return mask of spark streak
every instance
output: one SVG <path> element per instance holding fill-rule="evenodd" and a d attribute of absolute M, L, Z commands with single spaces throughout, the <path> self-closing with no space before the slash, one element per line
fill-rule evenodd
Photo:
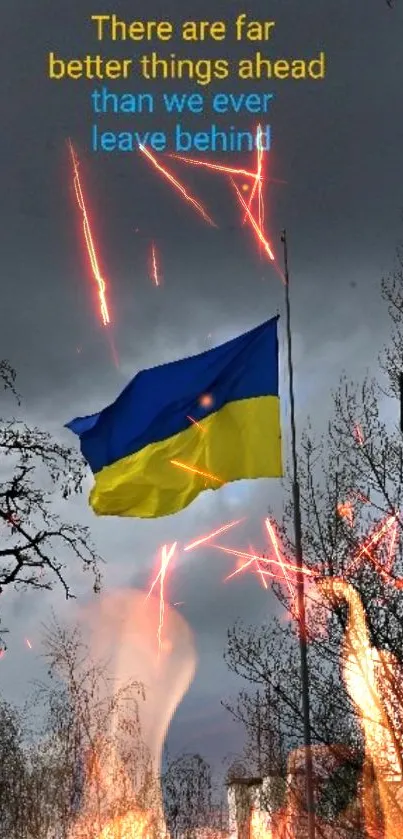
<path fill-rule="evenodd" d="M 362 429 L 360 425 L 356 424 L 353 429 L 353 435 L 356 441 L 360 446 L 364 446 L 364 438 Z"/>
<path fill-rule="evenodd" d="M 252 171 L 241 168 L 233 167 L 212 162 L 191 158 L 185 156 L 174 154 L 168 155 L 173 158 L 191 165 L 208 168 L 214 171 L 247 177 L 252 179 L 255 181 L 257 176 L 255 171 Z"/>
<path fill-rule="evenodd" d="M 170 460 L 170 463 L 174 465 L 187 471 L 189 471 L 222 484 L 225 483 L 221 479 L 211 474 L 198 469 L 194 467 L 177 460 Z"/>
<path fill-rule="evenodd" d="M 282 556 L 280 551 L 276 534 L 272 525 L 268 517 L 265 521 L 265 525 L 274 551 L 278 562 L 280 566 L 290 594 L 293 598 L 294 592 L 290 580 L 288 576 L 286 568 L 287 564 Z"/>
<path fill-rule="evenodd" d="M 25 639 L 26 646 L 31 650 L 32 650 L 32 645 L 30 641 L 28 640 L 30 639 Z"/>
<path fill-rule="evenodd" d="M 394 550 L 397 531 L 397 519 L 396 515 L 390 515 L 378 524 L 371 535 L 367 538 L 359 549 L 352 561 L 348 566 L 348 573 L 355 571 L 365 555 L 371 561 L 375 568 L 383 579 L 399 588 L 403 587 L 403 581 L 392 578 L 390 569 L 393 563 L 392 551 Z M 379 545 L 380 541 L 388 536 L 390 538 L 386 569 L 375 557 L 371 549 Z"/>
<path fill-rule="evenodd" d="M 245 520 L 243 519 L 239 519 L 231 522 L 225 525 L 211 533 L 205 536 L 201 537 L 188 545 L 184 547 L 184 551 L 188 551 L 192 550 L 202 544 L 209 542 L 212 538 L 225 532 L 234 527 Z"/>
<path fill-rule="evenodd" d="M 152 244 L 151 253 L 151 262 L 152 278 L 154 283 L 157 287 L 160 285 L 159 280 L 159 276 L 157 260 L 156 249 L 154 244 Z"/>
<path fill-rule="evenodd" d="M 231 179 L 232 183 L 237 194 L 238 198 L 246 213 L 249 221 L 255 233 L 258 240 L 262 245 L 265 251 L 269 257 L 271 261 L 276 260 L 269 244 L 261 228 L 252 213 L 248 205 L 245 201 L 240 190 L 238 188 L 233 179 Z"/>
<path fill-rule="evenodd" d="M 214 227 L 218 227 L 207 213 L 203 206 L 192 196 L 188 193 L 183 184 L 158 162 L 154 156 L 146 147 L 139 143 L 139 149 L 150 161 L 153 165 L 182 195 L 187 201 L 191 203 L 194 207 L 204 219 L 208 223 Z"/>
<path fill-rule="evenodd" d="M 175 542 L 167 553 L 167 546 L 163 544 L 161 551 L 161 563 L 159 572 L 152 584 L 147 596 L 147 600 L 152 593 L 158 581 L 160 582 L 160 587 L 159 600 L 160 604 L 159 613 L 159 624 L 157 633 L 158 647 L 159 652 L 161 651 L 162 641 L 162 633 L 164 621 L 165 606 L 164 593 L 164 587 L 166 575 L 169 564 L 175 553 L 177 542 Z"/>
<path fill-rule="evenodd" d="M 98 286 L 98 293 L 100 304 L 100 312 L 104 327 L 110 323 L 110 317 L 106 299 L 106 285 L 105 281 L 101 275 L 96 250 L 93 239 L 80 180 L 79 173 L 79 162 L 71 141 L 68 141 L 72 160 L 74 176 L 73 182 L 78 205 L 82 213 L 83 230 L 89 259 L 94 279 Z"/>
<path fill-rule="evenodd" d="M 198 427 L 201 432 L 205 433 L 206 431 L 206 429 L 197 421 L 192 417 L 189 415 L 188 414 L 186 418 L 193 424 Z"/>
<path fill-rule="evenodd" d="M 225 579 L 229 579 L 248 567 L 257 561 L 266 565 L 270 565 L 279 566 L 282 570 L 284 567 L 291 572 L 297 572 L 300 570 L 297 565 L 293 565 L 287 561 L 275 559 L 270 559 L 261 555 L 246 552 L 217 545 L 213 545 L 213 547 L 226 553 L 243 558 L 247 560 L 244 565 L 236 570 L 235 572 Z M 310 577 L 319 577 L 319 572 L 303 567 L 302 569 L 302 573 Z M 277 576 L 265 569 L 261 569 L 263 574 L 269 576 Z"/>
<path fill-rule="evenodd" d="M 260 123 L 257 127 L 256 137 L 257 163 L 256 171 L 254 174 L 254 184 L 250 195 L 247 207 L 251 213 L 254 196 L 258 188 L 258 209 L 259 227 L 262 231 L 264 212 L 263 204 L 262 185 L 263 150 L 261 142 L 262 134 L 262 129 Z M 243 222 L 245 223 L 248 216 L 246 211 Z"/>

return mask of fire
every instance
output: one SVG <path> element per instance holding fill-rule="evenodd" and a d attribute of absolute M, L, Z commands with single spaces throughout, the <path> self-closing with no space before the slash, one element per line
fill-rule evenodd
<path fill-rule="evenodd" d="M 110 316 L 106 299 L 106 285 L 105 281 L 101 275 L 98 260 L 84 198 L 79 173 L 79 165 L 76 153 L 70 140 L 68 140 L 72 160 L 74 177 L 73 181 L 77 202 L 82 214 L 83 227 L 86 246 L 94 279 L 98 287 L 98 293 L 100 305 L 100 314 L 104 327 L 110 323 Z"/>
<path fill-rule="evenodd" d="M 401 753 L 403 744 L 401 731 L 403 720 L 400 702 L 396 702 L 396 686 L 402 687 L 403 681 L 403 672 L 395 657 L 389 652 L 376 650 L 370 643 L 365 612 L 358 592 L 342 578 L 322 580 L 319 584 L 322 593 L 334 603 L 345 601 L 350 609 L 341 654 L 342 671 L 347 690 L 358 711 L 365 741 L 365 758 L 363 776 L 362 803 L 367 831 L 370 836 L 378 821 L 374 799 L 375 786 L 371 778 L 373 769 L 381 803 L 384 827 L 382 836 L 386 839 L 399 839 L 403 834 L 403 770 Z"/>
<path fill-rule="evenodd" d="M 167 836 L 163 815 L 162 793 L 159 785 L 162 751 L 170 721 L 179 703 L 191 684 L 195 672 L 196 658 L 192 632 L 183 617 L 166 604 L 164 610 L 164 641 L 159 655 L 155 647 L 155 631 L 160 619 L 160 599 L 139 591 L 114 591 L 77 611 L 84 640 L 88 640 L 91 658 L 95 662 L 109 661 L 110 677 L 100 685 L 99 702 L 104 691 L 109 703 L 109 684 L 113 684 L 117 690 L 136 679 L 145 687 L 145 701 L 139 699 L 138 708 L 142 744 L 149 754 L 153 780 L 151 792 L 147 794 L 150 804 L 140 806 L 138 798 L 144 791 L 144 780 L 137 763 L 130 775 L 127 760 L 127 733 L 116 706 L 111 704 L 111 718 L 103 735 L 113 734 L 112 749 L 98 753 L 95 742 L 85 763 L 85 780 L 80 814 L 67 839 L 150 839 L 152 835 Z"/>

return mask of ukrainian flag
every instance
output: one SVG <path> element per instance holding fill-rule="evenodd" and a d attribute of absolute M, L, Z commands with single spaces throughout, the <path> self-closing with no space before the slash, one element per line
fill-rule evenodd
<path fill-rule="evenodd" d="M 226 483 L 241 479 L 282 477 L 280 412 L 278 380 L 277 317 L 217 347 L 194 356 L 139 372 L 113 403 L 97 414 L 73 420 L 66 426 L 79 436 L 83 455 L 94 473 L 95 483 L 88 501 L 97 515 L 151 518 L 173 514 L 185 508 L 205 489 L 218 489 Z"/>

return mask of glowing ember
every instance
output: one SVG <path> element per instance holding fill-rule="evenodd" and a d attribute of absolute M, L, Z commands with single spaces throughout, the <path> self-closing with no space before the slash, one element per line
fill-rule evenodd
<path fill-rule="evenodd" d="M 32 650 L 32 645 L 30 641 L 28 640 L 30 639 L 25 639 L 26 646 L 31 650 Z"/>
<path fill-rule="evenodd" d="M 106 285 L 105 281 L 101 275 L 97 256 L 82 190 L 79 174 L 79 165 L 77 156 L 69 139 L 69 145 L 73 166 L 74 178 L 73 182 L 78 205 L 82 213 L 84 236 L 93 276 L 98 286 L 98 293 L 100 304 L 100 313 L 104 325 L 110 324 L 110 318 L 106 298 Z"/>
<path fill-rule="evenodd" d="M 244 519 L 233 521 L 223 526 L 209 534 L 205 536 L 199 538 L 193 542 L 188 545 L 184 547 L 184 551 L 188 551 L 192 550 L 202 544 L 209 542 L 214 537 L 223 533 L 241 523 Z"/>
<path fill-rule="evenodd" d="M 356 570 L 365 558 L 370 560 L 384 581 L 394 585 L 398 588 L 402 588 L 403 580 L 398 580 L 391 576 L 391 570 L 393 563 L 397 532 L 398 521 L 395 515 L 391 515 L 379 523 L 374 529 L 372 533 L 363 543 L 349 564 L 347 569 L 349 574 Z M 386 537 L 388 541 L 388 552 L 386 564 L 382 564 L 375 556 L 374 551 Z"/>
<path fill-rule="evenodd" d="M 347 501 L 345 502 L 339 502 L 337 505 L 337 512 L 340 518 L 346 519 L 352 528 L 354 521 L 354 510 L 353 505 L 351 501 Z"/>
<path fill-rule="evenodd" d="M 197 210 L 207 223 L 214 227 L 218 227 L 207 213 L 204 208 L 194 197 L 189 194 L 181 182 L 159 163 L 151 152 L 144 146 L 140 144 L 139 147 L 140 151 L 146 156 L 158 171 L 175 187 L 185 200 L 191 203 L 193 207 Z"/>
<path fill-rule="evenodd" d="M 157 634 L 159 653 L 161 650 L 162 640 L 162 632 L 164 620 L 165 603 L 164 596 L 164 584 L 167 571 L 169 564 L 175 553 L 177 542 L 175 542 L 171 547 L 168 553 L 167 550 L 167 546 L 163 544 L 161 551 L 161 564 L 159 572 L 157 576 L 152 584 L 147 597 L 150 597 L 159 579 L 160 585 L 159 601 L 160 605 L 159 616 L 159 622 Z"/>
<path fill-rule="evenodd" d="M 126 711 L 116 703 L 111 704 L 111 714 L 102 733 L 112 744 L 112 749 L 103 749 L 103 741 L 92 749 L 88 759 L 84 761 L 84 780 L 79 814 L 68 832 L 67 839 L 146 839 L 152 836 L 167 837 L 160 784 L 162 751 L 169 724 L 178 705 L 191 683 L 195 671 L 196 659 L 192 631 L 179 613 L 166 604 L 164 619 L 164 638 L 160 656 L 155 649 L 155 628 L 159 618 L 160 604 L 157 597 L 146 597 L 144 592 L 129 590 L 111 592 L 79 609 L 77 616 L 84 641 L 88 644 L 91 662 L 108 662 L 108 678 L 101 682 L 97 696 L 97 703 L 110 702 L 110 685 L 118 691 L 135 680 L 144 686 L 146 694 L 145 701 L 139 698 L 138 711 L 141 748 L 128 759 L 128 731 L 124 724 Z M 142 753 L 150 757 L 150 763 L 142 764 Z M 83 661 L 82 666 L 85 673 L 88 663 Z M 144 803 L 145 794 L 149 803 Z"/>
<path fill-rule="evenodd" d="M 199 402 L 200 406 L 205 408 L 209 408 L 213 406 L 214 402 L 213 396 L 210 394 L 204 394 L 199 398 Z"/>
<path fill-rule="evenodd" d="M 221 479 L 211 474 L 198 469 L 188 464 L 186 464 L 180 461 L 174 460 L 170 460 L 170 463 L 174 465 L 187 471 L 189 471 L 199 475 L 203 477 L 222 484 L 225 483 Z"/>

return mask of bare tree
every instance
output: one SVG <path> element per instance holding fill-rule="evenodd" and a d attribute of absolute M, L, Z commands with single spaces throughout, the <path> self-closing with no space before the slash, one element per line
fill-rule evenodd
<path fill-rule="evenodd" d="M 403 260 L 399 252 L 399 268 L 382 285 L 383 296 L 387 300 L 394 327 L 391 345 L 383 354 L 382 363 L 389 383 L 368 376 L 360 387 L 343 377 L 334 396 L 334 409 L 328 431 L 320 440 L 308 426 L 301 440 L 299 456 L 304 565 L 321 577 L 340 577 L 350 583 L 359 594 L 367 616 L 369 635 L 374 648 L 394 656 L 397 662 L 402 662 L 403 636 L 402 551 L 403 448 L 401 432 L 391 417 L 398 415 L 399 376 L 403 363 Z M 303 739 L 297 621 L 285 622 L 273 619 L 262 627 L 248 627 L 239 623 L 230 629 L 225 657 L 230 668 L 246 680 L 252 689 L 249 693 L 243 692 L 234 703 L 226 703 L 233 716 L 242 722 L 257 754 L 258 718 L 254 709 L 257 688 L 270 697 L 265 723 L 267 734 L 280 726 L 289 749 L 295 748 Z M 347 758 L 339 772 L 339 779 L 322 803 L 325 813 L 346 805 L 356 784 L 363 755 L 362 734 L 355 708 L 346 691 L 339 667 L 341 642 L 346 629 L 347 611 L 343 602 L 337 602 L 332 610 L 319 609 L 314 584 L 307 586 L 312 741 L 319 747 L 345 746 Z M 291 559 L 295 554 L 293 535 L 293 496 L 288 482 L 284 519 L 280 529 L 285 552 Z M 282 608 L 295 616 L 295 604 L 287 587 L 276 584 L 273 588 Z M 395 706 L 403 703 L 403 681 L 398 677 L 390 688 Z"/>
<path fill-rule="evenodd" d="M 54 622 L 46 631 L 45 645 L 50 681 L 37 687 L 37 697 L 47 709 L 42 765 L 51 767 L 51 778 L 42 799 L 45 814 L 51 803 L 53 831 L 57 827 L 61 835 L 68 836 L 73 822 L 77 822 L 77 835 L 90 839 L 98 837 L 108 824 L 116 824 L 116 836 L 119 822 L 131 813 L 138 813 L 138 818 L 147 817 L 150 836 L 157 823 L 160 780 L 156 778 L 148 750 L 142 739 L 139 714 L 139 703 L 146 701 L 143 685 L 134 680 L 124 685 L 116 685 L 108 674 L 108 662 L 93 662 L 77 628 L 71 633 Z"/>
<path fill-rule="evenodd" d="M 55 500 L 61 505 L 73 494 L 81 491 L 84 474 L 84 463 L 74 450 L 55 441 L 50 434 L 38 428 L 28 426 L 24 421 L 12 419 L 0 419 L 0 592 L 7 586 L 52 590 L 55 583 L 62 584 L 67 599 L 72 596 L 65 571 L 72 559 L 79 560 L 84 571 L 90 571 L 93 575 L 95 591 L 100 587 L 99 558 L 91 543 L 88 529 L 79 525 L 65 522 L 55 510 Z M 4 360 L 0 365 L 0 382 L 16 396 L 14 369 Z"/>

